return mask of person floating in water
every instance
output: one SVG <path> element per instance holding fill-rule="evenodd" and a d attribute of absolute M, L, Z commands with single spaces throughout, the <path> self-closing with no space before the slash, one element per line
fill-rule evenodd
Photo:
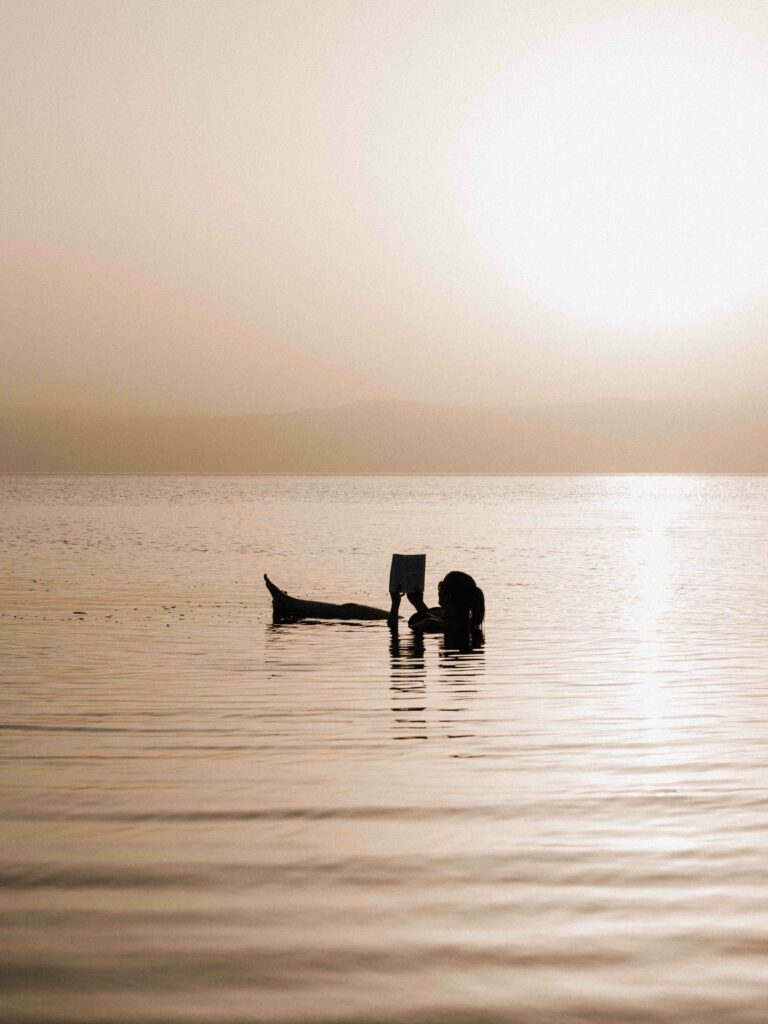
<path fill-rule="evenodd" d="M 427 632 L 445 632 L 457 630 L 479 630 L 484 620 L 485 612 L 485 602 L 483 592 L 469 574 L 459 571 L 451 571 L 438 584 L 438 603 L 436 607 L 428 608 L 424 602 L 422 594 L 408 596 L 417 609 L 409 620 L 409 626 L 416 631 Z M 392 594 L 392 607 L 396 616 L 399 605 L 400 596 Z"/>
<path fill-rule="evenodd" d="M 430 608 L 426 605 L 421 591 L 406 594 L 416 611 L 409 619 L 409 627 L 418 632 L 472 632 L 480 630 L 485 616 L 485 605 L 483 592 L 472 577 L 460 571 L 451 571 L 438 585 L 438 606 Z M 389 611 L 351 602 L 340 604 L 294 598 L 278 588 L 265 573 L 264 580 L 273 602 L 273 610 L 276 618 L 317 618 L 351 620 L 387 620 L 390 626 L 396 626 L 402 593 L 391 592 L 391 606 Z"/>

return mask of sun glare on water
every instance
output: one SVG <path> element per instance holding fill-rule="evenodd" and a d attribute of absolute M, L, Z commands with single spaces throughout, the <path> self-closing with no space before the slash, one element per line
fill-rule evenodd
<path fill-rule="evenodd" d="M 551 310 L 614 330 L 676 329 L 727 315 L 761 298 L 768 288 L 768 144 L 768 69 L 759 57 L 755 40 L 723 22 L 658 11 L 605 20 L 558 38 L 528 56 L 523 67 L 499 79 L 469 120 L 457 151 L 460 185 L 480 245 L 500 267 L 510 284 Z"/>
<path fill-rule="evenodd" d="M 680 574 L 678 560 L 685 555 L 684 525 L 691 517 L 691 486 L 683 477 L 623 477 L 620 492 L 612 504 L 616 512 L 626 517 L 627 531 L 621 564 L 628 583 L 627 599 L 622 608 L 626 633 L 625 672 L 616 690 L 613 728 L 621 728 L 621 741 L 609 747 L 600 766 L 590 774 L 591 781 L 614 799 L 631 792 L 634 799 L 647 802 L 643 828 L 615 834 L 611 840 L 617 850 L 652 855 L 676 854 L 688 850 L 693 840 L 691 822 L 670 814 L 669 803 L 686 784 L 685 780 L 704 755 L 689 724 L 697 711 L 696 698 L 678 683 L 690 670 L 673 623 L 679 598 L 675 591 Z"/>

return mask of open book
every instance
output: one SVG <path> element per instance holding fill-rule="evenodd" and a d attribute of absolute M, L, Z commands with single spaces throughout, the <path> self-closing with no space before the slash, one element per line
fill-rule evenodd
<path fill-rule="evenodd" d="M 391 565 L 389 587 L 389 592 L 408 593 L 418 591 L 423 592 L 425 585 L 425 574 L 426 554 L 411 555 L 393 554 Z"/>

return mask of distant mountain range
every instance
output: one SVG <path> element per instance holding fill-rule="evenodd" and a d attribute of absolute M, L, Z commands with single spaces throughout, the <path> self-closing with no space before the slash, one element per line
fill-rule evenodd
<path fill-rule="evenodd" d="M 690 403 L 617 400 L 496 410 L 456 408 L 392 400 L 375 400 L 298 413 L 244 416 L 113 416 L 38 410 L 8 410 L 0 412 L 0 472 L 98 473 L 107 472 L 254 473 L 484 473 L 591 472 L 768 472 L 768 405 L 757 396 L 744 400 Z"/>

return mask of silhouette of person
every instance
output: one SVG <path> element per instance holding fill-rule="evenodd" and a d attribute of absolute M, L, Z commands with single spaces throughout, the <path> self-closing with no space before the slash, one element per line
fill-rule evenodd
<path fill-rule="evenodd" d="M 426 633 L 439 632 L 458 637 L 480 633 L 485 613 L 484 594 L 470 575 L 452 570 L 438 585 L 438 606 L 430 608 L 425 604 L 422 591 L 410 593 L 406 596 L 417 610 L 409 620 L 409 626 L 415 631 Z M 396 629 L 398 624 L 398 612 L 402 595 L 396 592 L 391 592 L 391 606 L 389 611 L 353 602 L 335 603 L 295 598 L 280 589 L 264 573 L 264 582 L 272 598 L 274 618 L 302 618 L 307 617 L 328 619 L 387 620 L 390 626 Z"/>

